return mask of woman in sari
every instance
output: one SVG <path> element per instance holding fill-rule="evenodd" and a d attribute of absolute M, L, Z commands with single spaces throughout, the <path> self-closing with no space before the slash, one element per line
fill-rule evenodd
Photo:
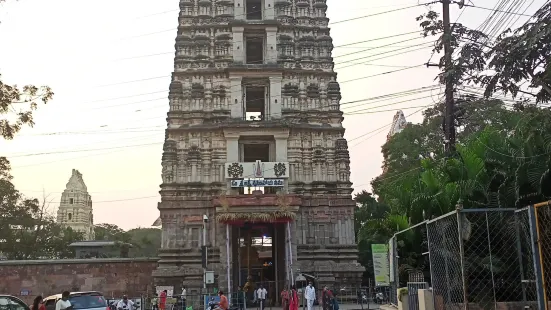
<path fill-rule="evenodd" d="M 291 288 L 289 302 L 289 310 L 298 310 L 299 300 L 298 294 L 295 286 L 293 285 Z"/>
<path fill-rule="evenodd" d="M 281 293 L 282 307 L 283 310 L 289 310 L 289 304 L 290 296 L 289 291 L 287 288 L 287 286 L 284 286 L 284 288 Z"/>

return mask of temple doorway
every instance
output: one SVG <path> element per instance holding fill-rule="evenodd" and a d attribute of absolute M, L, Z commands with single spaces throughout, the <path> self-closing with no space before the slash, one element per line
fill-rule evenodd
<path fill-rule="evenodd" d="M 232 245 L 239 245 L 237 246 L 232 246 L 232 257 L 234 257 L 232 267 L 232 272 L 234 288 L 240 286 L 245 288 L 248 300 L 253 300 L 253 291 L 261 285 L 267 290 L 270 301 L 274 304 L 279 304 L 279 298 L 280 292 L 286 282 L 286 274 L 287 270 L 286 261 L 286 236 L 285 223 L 244 223 L 240 225 L 234 225 L 232 231 Z"/>

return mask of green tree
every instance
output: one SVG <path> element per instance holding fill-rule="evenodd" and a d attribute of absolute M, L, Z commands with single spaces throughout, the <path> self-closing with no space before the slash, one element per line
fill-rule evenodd
<path fill-rule="evenodd" d="M 98 240 L 115 241 L 129 243 L 131 242 L 131 236 L 126 232 L 122 229 L 116 225 L 112 224 L 103 223 L 95 225 L 94 229 L 95 235 L 95 239 Z"/>
<path fill-rule="evenodd" d="M 358 247 L 359 257 L 359 261 L 366 269 L 363 275 L 363 280 L 364 284 L 368 284 L 370 279 L 374 281 L 373 265 L 371 245 L 379 243 L 386 243 L 393 233 L 388 232 L 386 235 L 381 234 L 372 229 L 374 224 L 386 218 L 388 213 L 390 210 L 387 205 L 380 203 L 368 192 L 364 190 L 361 192 L 356 194 L 354 198 L 357 205 L 355 212 L 355 230 Z M 372 232 L 376 232 L 375 234 L 371 234 Z"/>
<path fill-rule="evenodd" d="M 40 202 L 36 199 L 25 198 L 15 187 L 11 181 L 10 167 L 9 160 L 0 156 L 0 256 L 10 259 L 42 259 L 67 258 L 73 255 L 68 248 L 68 244 L 83 239 L 83 234 L 64 228 L 57 224 L 52 216 L 46 212 L 46 201 Z"/>
<path fill-rule="evenodd" d="M 548 198 L 549 169 L 551 165 L 551 114 L 549 110 L 528 106 L 522 113 L 506 110 L 500 111 L 504 122 L 487 125 L 484 130 L 465 136 L 457 146 L 458 154 L 453 158 L 426 158 L 418 161 L 417 165 L 408 173 L 390 180 L 385 175 L 373 182 L 373 186 L 383 197 L 384 201 L 402 214 L 406 214 L 412 223 L 418 223 L 424 219 L 444 214 L 454 209 L 460 199 L 465 208 L 486 207 L 522 207 Z M 392 174 L 392 168 L 387 173 Z"/>
<path fill-rule="evenodd" d="M 44 86 L 39 87 L 32 85 L 28 85 L 21 87 L 15 85 L 11 85 L 4 82 L 0 73 L 0 137 L 10 140 L 19 132 L 24 125 L 30 126 L 34 126 L 33 113 L 37 108 L 40 102 L 46 104 L 52 99 L 54 94 L 49 86 Z M 5 2 L 5 0 L 0 0 L 0 3 Z"/>
<path fill-rule="evenodd" d="M 128 257 L 156 257 L 161 241 L 161 230 L 154 228 L 138 228 L 125 231 L 116 225 L 112 224 L 103 224 L 95 225 L 95 240 L 105 240 L 117 242 L 117 248 L 123 252 L 128 253 Z M 131 248 L 127 247 L 131 244 Z"/>
<path fill-rule="evenodd" d="M 161 237 L 162 233 L 160 229 L 154 228 L 135 228 L 137 229 L 132 229 L 127 232 L 131 237 L 131 241 L 137 250 L 132 254 L 136 257 L 157 257 L 159 249 L 161 245 Z"/>
<path fill-rule="evenodd" d="M 390 206 L 396 214 L 404 215 L 412 219 L 414 223 L 423 219 L 422 212 L 412 213 L 417 200 L 421 203 L 420 198 L 413 196 L 415 188 L 419 187 L 419 179 L 422 172 L 428 168 L 422 165 L 424 160 L 426 166 L 433 161 L 438 162 L 443 160 L 443 133 L 442 129 L 444 107 L 442 103 L 438 103 L 434 107 L 424 111 L 424 117 L 421 124 L 410 124 L 401 132 L 395 135 L 383 145 L 382 150 L 386 172 L 372 181 L 373 191 L 379 198 Z M 470 96 L 466 96 L 459 103 L 456 114 L 457 138 L 459 145 L 470 138 L 474 133 L 481 133 L 488 125 L 503 133 L 516 125 L 518 112 L 510 109 L 502 101 L 496 100 L 485 100 Z M 431 216 L 434 212 L 430 208 L 424 216 Z"/>
<path fill-rule="evenodd" d="M 451 26 L 452 33 L 449 39 L 453 48 L 458 51 L 452 62 L 447 74 L 452 78 L 454 85 L 458 88 L 467 83 L 474 83 L 484 89 L 484 95 L 488 98 L 501 91 L 517 97 L 520 93 L 534 99 L 539 103 L 549 102 L 551 98 L 551 70 L 549 64 L 551 53 L 551 31 L 549 25 L 551 21 L 551 3 L 547 2 L 523 25 L 515 30 L 507 29 L 493 41 L 487 35 L 479 31 L 470 29 L 457 22 Z M 443 22 L 439 18 L 439 14 L 433 11 L 429 12 L 417 18 L 424 32 L 424 36 L 433 35 L 439 35 L 434 51 L 439 52 L 443 50 Z M 528 92 L 520 88 L 527 82 L 532 91 Z M 444 71 L 439 76 L 440 82 L 444 85 Z M 444 59 L 443 56 L 440 60 L 440 67 L 444 68 Z"/>

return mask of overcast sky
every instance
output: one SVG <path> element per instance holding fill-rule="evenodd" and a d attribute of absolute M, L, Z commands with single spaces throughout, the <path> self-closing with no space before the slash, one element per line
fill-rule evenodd
<path fill-rule="evenodd" d="M 0 6 L 0 71 L 4 83 L 48 85 L 55 91 L 55 99 L 35 112 L 35 128 L 26 128 L 12 141 L 0 141 L 0 155 L 7 156 L 12 163 L 15 186 L 26 195 L 41 198 L 43 190 L 52 202 L 50 210 L 55 211 L 72 169 L 80 169 L 94 202 L 95 223 L 114 223 L 124 228 L 147 227 L 158 217 L 159 185 L 161 181 L 161 159 L 166 114 L 168 107 L 167 93 L 173 62 L 179 0 L 97 0 L 92 2 L 79 0 L 9 0 Z M 416 7 L 330 25 L 335 47 L 361 41 L 374 41 L 337 48 L 333 52 L 340 83 L 344 103 L 432 85 L 438 69 L 425 67 L 405 68 L 426 63 L 431 55 L 430 43 L 434 38 L 416 39 L 417 34 L 397 35 L 419 30 L 415 17 L 427 11 L 428 7 Z M 380 147 L 385 141 L 393 116 L 398 109 L 403 109 L 409 122 L 420 122 L 421 116 L 418 107 L 437 101 L 441 93 L 437 90 L 390 100 L 344 105 L 346 134 L 352 159 L 352 179 L 355 190 L 370 189 L 369 181 L 381 173 L 382 158 Z M 332 22 L 404 8 L 419 3 L 411 0 L 328 0 L 328 16 Z M 477 27 L 493 12 L 468 6 L 462 11 L 453 4 L 451 18 L 473 28 Z M 531 14 L 546 1 L 542 0 L 526 1 L 520 12 Z M 493 8 L 498 0 L 472 0 L 476 6 Z M 528 17 L 513 15 L 509 22 L 523 23 Z M 367 51 L 372 47 L 392 44 L 396 44 Z M 409 50 L 401 55 L 377 59 Z M 440 12 L 440 4 L 435 4 L 433 8 Z M 399 102 L 422 97 L 426 98 L 405 102 Z M 359 63 L 373 61 L 368 65 Z M 387 39 L 373 40 L 393 36 Z"/>

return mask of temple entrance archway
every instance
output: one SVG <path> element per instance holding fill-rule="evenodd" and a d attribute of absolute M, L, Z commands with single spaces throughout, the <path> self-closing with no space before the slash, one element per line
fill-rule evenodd
<path fill-rule="evenodd" d="M 273 303 L 279 304 L 279 296 L 281 291 L 287 280 L 286 274 L 287 270 L 286 257 L 287 253 L 286 246 L 286 223 L 247 223 L 245 222 L 232 225 L 231 243 L 232 245 L 232 257 L 238 258 L 233 260 L 232 265 L 232 276 L 235 288 L 239 286 L 243 287 L 246 292 L 247 300 L 253 300 L 253 291 L 261 285 L 268 291 L 268 295 Z"/>

